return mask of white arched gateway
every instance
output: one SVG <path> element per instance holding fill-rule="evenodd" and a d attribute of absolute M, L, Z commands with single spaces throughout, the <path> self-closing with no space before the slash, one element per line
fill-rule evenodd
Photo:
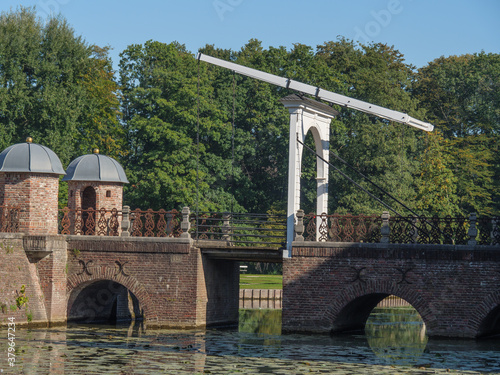
<path fill-rule="evenodd" d="M 290 113 L 288 192 L 287 213 L 287 243 L 292 244 L 294 233 L 295 214 L 300 208 L 300 199 L 301 185 L 300 180 L 302 164 L 303 144 L 307 134 L 310 130 L 313 137 L 317 154 L 322 156 L 325 161 L 329 161 L 329 144 L 330 124 L 331 120 L 339 113 L 326 104 L 294 94 L 292 94 L 280 100 Z M 317 159 L 317 171 L 316 175 L 317 185 L 317 199 L 316 208 L 317 220 L 320 220 L 319 215 L 328 211 L 328 164 Z M 316 227 L 319 231 L 319 222 Z"/>

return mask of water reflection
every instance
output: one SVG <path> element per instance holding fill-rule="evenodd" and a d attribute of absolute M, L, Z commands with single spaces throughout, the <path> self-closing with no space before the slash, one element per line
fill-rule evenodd
<path fill-rule="evenodd" d="M 398 308 L 375 308 L 367 321 L 365 328 L 366 337 L 369 345 L 375 354 L 380 358 L 391 364 L 406 365 L 415 364 L 424 352 L 428 339 L 425 329 L 425 325 L 417 311 L 411 307 L 400 307 Z"/>
<path fill-rule="evenodd" d="M 498 341 L 434 341 L 422 336 L 422 321 L 408 308 L 406 312 L 377 310 L 368 321 L 366 335 L 281 335 L 281 310 L 241 310 L 239 328 L 230 330 L 148 330 L 144 325 L 118 326 L 71 325 L 63 328 L 20 330 L 16 333 L 16 363 L 14 368 L 0 367 L 4 374 L 72 374 L 199 374 L 258 373 L 293 374 L 315 373 L 374 374 L 413 373 L 439 373 L 476 371 L 484 372 L 500 372 L 500 345 Z M 6 340 L 0 342 L 0 351 L 6 352 Z"/>

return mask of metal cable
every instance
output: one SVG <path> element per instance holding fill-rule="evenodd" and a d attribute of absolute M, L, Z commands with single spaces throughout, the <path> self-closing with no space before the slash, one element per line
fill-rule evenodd
<path fill-rule="evenodd" d="M 304 148 L 316 155 L 321 160 L 337 171 L 345 178 L 370 196 L 385 207 L 392 211 L 402 219 L 406 221 L 418 230 L 423 231 L 427 237 L 429 234 L 424 228 L 419 228 L 410 220 L 402 215 L 386 203 L 374 195 L 357 183 L 335 166 L 325 159 L 314 150 L 309 147 L 299 139 L 297 134 L 297 141 L 304 146 Z M 354 167 L 341 158 L 341 157 L 330 151 L 331 154 L 348 167 L 356 172 L 364 179 L 405 208 L 421 220 L 435 229 L 447 239 L 451 238 L 446 234 L 438 227 L 431 222 L 416 213 L 384 189 L 372 181 L 366 176 Z"/>
<path fill-rule="evenodd" d="M 298 134 L 297 137 L 297 142 L 298 142 L 304 146 L 304 148 L 316 155 L 318 158 L 333 168 L 338 172 L 345 178 L 350 182 L 359 188 L 366 193 L 371 197 L 388 209 L 393 212 L 397 215 L 402 217 L 402 215 L 390 206 L 377 197 L 371 193 L 366 189 L 357 183 L 344 173 L 338 168 L 329 162 L 320 155 L 314 150 L 298 139 Z"/>

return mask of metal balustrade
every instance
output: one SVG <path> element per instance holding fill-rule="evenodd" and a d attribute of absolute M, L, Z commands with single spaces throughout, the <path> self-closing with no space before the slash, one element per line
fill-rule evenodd
<path fill-rule="evenodd" d="M 200 212 L 197 216 L 195 212 L 190 217 L 193 238 L 197 240 L 220 241 L 225 241 L 229 244 L 236 246 L 264 246 L 279 247 L 285 245 L 286 237 L 286 215 L 280 215 L 259 214 L 243 213 L 218 213 Z"/>
<path fill-rule="evenodd" d="M 122 210 L 112 209 L 89 210 L 64 208 L 59 212 L 59 233 L 75 235 L 94 235 L 148 237 L 185 237 L 201 241 L 222 241 L 231 246 L 255 246 L 280 247 L 285 246 L 286 236 L 286 216 L 282 215 L 204 212 L 192 213 L 187 207 L 180 211 L 130 209 L 125 205 Z M 295 231 L 297 241 L 390 243 L 413 244 L 491 245 L 500 245 L 500 217 L 476 217 L 475 213 L 467 217 L 391 217 L 386 212 L 381 216 L 324 214 L 317 216 L 313 214 L 305 214 L 300 210 L 297 215 Z M 18 227 L 19 209 L 0 206 L 0 228 L 2 232 L 16 232 Z"/>
<path fill-rule="evenodd" d="M 318 217 L 314 214 L 307 214 L 299 213 L 296 234 L 300 240 L 306 241 L 357 242 L 379 242 L 409 244 L 442 244 L 465 245 L 500 245 L 500 217 L 485 217 L 477 218 L 474 212 L 468 217 L 454 217 L 448 216 L 440 218 L 436 216 L 430 217 L 391 217 L 386 213 L 380 217 L 361 215 L 331 215 L 323 214 Z M 385 224 L 386 233 L 382 230 Z M 319 222 L 319 229 L 316 228 Z"/>

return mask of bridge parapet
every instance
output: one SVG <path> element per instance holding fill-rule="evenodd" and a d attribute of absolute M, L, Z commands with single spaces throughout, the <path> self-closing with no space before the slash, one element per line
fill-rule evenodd
<path fill-rule="evenodd" d="M 138 209 L 130 210 L 129 206 L 124 206 L 122 210 L 102 208 L 98 210 L 91 209 L 71 209 L 67 207 L 61 210 L 59 216 L 59 233 L 66 235 L 95 236 L 175 238 L 191 238 L 195 240 L 219 242 L 224 242 L 226 246 L 279 247 L 284 246 L 286 229 L 286 215 L 274 214 L 266 214 L 203 212 L 191 212 L 189 207 L 184 207 L 182 211 L 173 210 L 167 211 L 162 209 L 157 211 L 151 209 L 145 210 Z"/>
<path fill-rule="evenodd" d="M 338 332 L 362 329 L 372 310 L 381 300 L 391 295 L 404 299 L 418 311 L 426 325 L 428 336 L 465 337 L 473 338 L 500 333 L 500 295 L 498 288 L 500 277 L 500 247 L 490 245 L 418 244 L 325 242 L 311 241 L 295 241 L 292 246 L 291 257 L 283 259 L 283 332 Z"/>

